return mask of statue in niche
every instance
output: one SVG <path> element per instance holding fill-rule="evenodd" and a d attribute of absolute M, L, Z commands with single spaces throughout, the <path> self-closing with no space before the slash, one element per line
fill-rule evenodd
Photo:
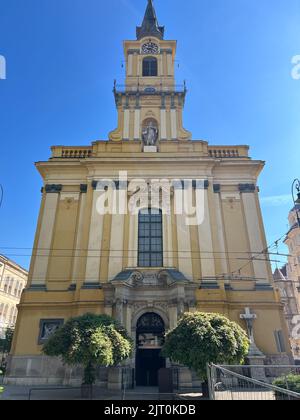
<path fill-rule="evenodd" d="M 154 124 L 152 121 L 143 129 L 142 136 L 142 138 L 145 146 L 155 146 L 157 142 L 158 138 L 158 129 Z"/>

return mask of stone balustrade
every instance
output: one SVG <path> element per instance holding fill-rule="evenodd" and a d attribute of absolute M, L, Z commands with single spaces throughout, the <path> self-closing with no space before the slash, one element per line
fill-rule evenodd
<path fill-rule="evenodd" d="M 92 156 L 92 147 L 66 147 L 54 146 L 56 147 L 52 147 L 52 158 L 76 159 L 83 159 L 88 158 Z"/>
<path fill-rule="evenodd" d="M 246 146 L 241 146 L 228 148 L 220 146 L 214 146 L 212 147 L 208 147 L 208 152 L 210 157 L 218 159 L 229 158 L 244 158 L 248 157 L 249 148 Z"/>

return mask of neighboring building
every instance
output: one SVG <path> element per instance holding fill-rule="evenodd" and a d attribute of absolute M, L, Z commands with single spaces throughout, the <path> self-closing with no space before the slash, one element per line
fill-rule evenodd
<path fill-rule="evenodd" d="M 187 92 L 185 86 L 176 86 L 174 75 L 177 42 L 164 39 L 164 28 L 158 25 L 153 5 L 149 0 L 143 24 L 137 30 L 137 39 L 123 42 L 126 64 L 126 86 L 115 86 L 114 92 L 118 114 L 118 128 L 110 133 L 108 141 L 94 141 L 91 146 L 79 147 L 61 146 L 53 147 L 51 159 L 36 165 L 44 181 L 41 207 L 30 271 L 28 288 L 22 297 L 7 379 L 8 383 L 79 383 L 79 369 L 69 370 L 58 361 L 41 355 L 41 346 L 56 329 L 70 317 L 88 312 L 103 313 L 114 316 L 125 326 L 136 344 L 133 358 L 127 362 L 128 369 L 135 369 L 136 385 L 156 385 L 158 369 L 169 362 L 159 356 L 164 332 L 176 326 L 183 311 L 201 311 L 222 313 L 246 328 L 246 320 L 252 335 L 252 322 L 256 317 L 250 363 L 289 364 L 291 356 L 287 329 L 279 294 L 275 292 L 270 263 L 263 252 L 267 247 L 259 201 L 257 179 L 265 162 L 249 158 L 247 146 L 212 146 L 202 140 L 191 140 L 191 134 L 183 128 L 182 114 Z M 197 204 L 197 218 L 192 219 L 180 211 L 181 196 L 188 192 Z M 120 385 L 120 369 L 103 370 L 98 382 L 115 389 Z M 153 186 L 153 179 L 164 179 L 161 195 L 149 200 L 149 185 Z M 180 367 L 179 379 L 180 385 L 193 386 L 191 373 Z M 101 215 L 101 200 L 108 198 L 112 209 L 117 202 L 119 211 Z M 126 205 L 139 204 L 140 210 L 129 214 L 119 210 L 122 197 Z M 164 203 L 165 195 L 170 198 L 170 214 L 166 214 Z M 115 190 L 108 179 L 116 181 Z M 156 210 L 155 214 L 148 213 L 149 207 Z"/>
<path fill-rule="evenodd" d="M 296 204 L 296 205 L 290 212 L 288 217 L 289 221 L 290 228 L 285 239 L 285 243 L 288 247 L 290 256 L 288 259 L 287 270 L 287 278 L 294 280 L 295 290 L 298 290 L 300 286 L 300 230 L 299 223 L 297 217 L 297 211 L 300 219 L 300 204 Z M 300 297 L 299 300 L 300 303 Z"/>
<path fill-rule="evenodd" d="M 299 294 L 299 287 L 292 278 L 288 276 L 288 265 L 284 265 L 281 269 L 276 269 L 273 276 L 275 285 L 278 288 L 284 308 L 285 317 L 287 322 L 289 333 L 291 346 L 293 354 L 295 360 L 300 360 L 300 336 L 298 339 L 297 336 L 300 332 L 300 328 L 297 329 L 297 324 L 300 327 L 300 317 Z"/>
<path fill-rule="evenodd" d="M 28 272 L 17 264 L 3 256 L 0 255 L 0 338 L 3 337 L 7 328 L 14 328 L 16 322 L 18 311 L 17 306 L 20 302 L 22 291 L 26 287 L 28 276 Z"/>
<path fill-rule="evenodd" d="M 290 335 L 291 344 L 294 356 L 296 360 L 300 360 L 300 228 L 297 216 L 297 212 L 300 217 L 300 204 L 296 204 L 289 214 L 289 222 L 290 228 L 285 239 L 285 243 L 289 250 L 288 264 L 280 270 L 276 270 L 274 277 L 276 284 L 279 288 L 280 293 L 285 306 L 285 313 L 288 324 Z"/>

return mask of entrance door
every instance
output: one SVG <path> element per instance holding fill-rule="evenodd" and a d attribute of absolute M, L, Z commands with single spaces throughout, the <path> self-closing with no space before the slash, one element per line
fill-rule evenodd
<path fill-rule="evenodd" d="M 137 386 L 147 386 L 151 387 L 158 386 L 158 373 L 160 369 L 165 367 L 165 359 L 160 355 L 161 351 L 160 349 L 156 349 L 150 350 L 151 349 L 143 350 L 137 350 L 136 371 L 136 380 Z"/>
<path fill-rule="evenodd" d="M 165 359 L 161 355 L 161 349 L 163 344 L 165 329 L 164 323 L 161 317 L 154 313 L 147 313 L 140 318 L 137 324 L 137 335 L 136 340 L 137 344 L 136 353 L 136 382 L 137 386 L 158 386 L 158 371 L 166 366 Z"/>

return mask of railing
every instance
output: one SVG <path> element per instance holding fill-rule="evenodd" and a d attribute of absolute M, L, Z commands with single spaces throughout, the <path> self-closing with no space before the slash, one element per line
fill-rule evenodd
<path fill-rule="evenodd" d="M 241 146 L 237 147 L 228 148 L 220 147 L 210 147 L 208 148 L 209 154 L 210 157 L 218 159 L 229 158 L 235 158 L 248 157 L 248 148 L 245 146 L 246 147 Z"/>
<path fill-rule="evenodd" d="M 83 159 L 88 158 L 92 156 L 92 147 L 65 147 L 55 146 L 53 147 L 52 148 L 52 158 L 76 159 Z"/>
<path fill-rule="evenodd" d="M 282 388 L 278 386 L 272 385 L 272 380 L 279 377 L 284 378 L 290 373 L 294 373 L 296 375 L 300 375 L 300 369 L 295 366 L 277 366 L 273 365 L 245 366 L 220 366 L 212 364 L 207 367 L 209 387 L 210 399 L 215 400 L 300 400 L 300 394 L 288 388 L 288 382 L 286 379 L 286 387 Z"/>
<path fill-rule="evenodd" d="M 183 94 L 187 92 L 186 86 L 185 84 L 181 85 L 164 86 L 162 85 L 127 85 L 115 84 L 114 87 L 114 91 L 115 93 L 128 94 L 147 94 L 147 95 L 164 93 L 168 94 L 173 93 L 183 93 Z"/>

